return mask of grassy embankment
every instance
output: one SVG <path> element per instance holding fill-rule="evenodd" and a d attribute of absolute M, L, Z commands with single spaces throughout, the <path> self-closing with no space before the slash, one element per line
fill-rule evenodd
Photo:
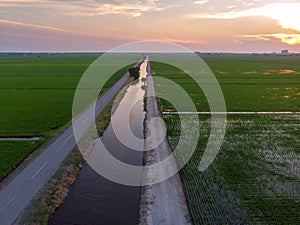
<path fill-rule="evenodd" d="M 46 139 L 33 143 L 23 143 L 16 141 L 0 141 L 0 181 L 23 161 L 23 159 L 39 147 L 44 147 L 49 141 L 60 133 L 66 126 L 70 124 L 72 113 L 72 103 L 74 94 L 78 83 L 81 77 L 87 68 L 98 56 L 96 55 L 42 55 L 35 54 L 31 55 L 0 55 L 0 137 L 21 137 L 42 136 Z M 103 91 L 108 88 L 126 72 L 127 68 L 124 68 L 116 73 L 105 85 Z"/>
<path fill-rule="evenodd" d="M 210 120 L 208 116 L 199 116 L 201 122 L 199 143 L 193 157 L 180 173 L 182 178 L 192 217 L 195 224 L 295 224 L 300 221 L 299 205 L 300 181 L 299 172 L 300 160 L 299 155 L 300 115 L 258 115 L 238 116 L 228 116 L 228 126 L 224 142 L 220 152 L 212 165 L 205 172 L 201 173 L 197 169 L 202 155 L 205 149 L 210 130 Z M 228 111 L 300 111 L 300 70 L 299 57 L 260 57 L 208 56 L 204 59 L 214 72 L 221 85 L 226 102 Z M 193 81 L 184 73 L 173 67 L 153 62 L 152 67 L 155 75 L 169 78 L 180 84 L 190 95 L 194 101 L 199 111 L 208 111 L 208 106 L 204 96 Z M 165 115 L 164 118 L 166 122 L 171 146 L 176 146 L 180 133 L 180 121 L 177 115 Z M 160 99 L 160 105 L 163 110 L 173 109 L 171 105 Z M 161 83 L 155 87 L 158 92 L 167 90 Z M 287 74 L 288 69 L 294 71 Z"/>

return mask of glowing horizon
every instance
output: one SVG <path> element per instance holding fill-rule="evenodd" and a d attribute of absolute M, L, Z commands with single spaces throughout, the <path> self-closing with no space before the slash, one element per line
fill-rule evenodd
<path fill-rule="evenodd" d="M 191 0 L 187 1 L 177 0 L 129 0 L 125 1 L 91 0 L 73 0 L 67 1 L 45 0 L 40 1 L 30 0 L 6 0 L 0 2 L 0 36 L 1 40 L 0 51 L 105 51 L 122 44 L 133 41 L 152 40 L 168 41 L 182 45 L 194 51 L 217 52 L 279 52 L 283 49 L 287 49 L 291 52 L 300 52 L 300 13 L 300 3 L 294 0 L 282 2 L 274 0 L 203 0 L 197 1 Z"/>

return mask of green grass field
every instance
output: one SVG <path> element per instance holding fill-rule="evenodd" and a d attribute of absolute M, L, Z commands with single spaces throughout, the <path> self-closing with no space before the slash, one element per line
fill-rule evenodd
<path fill-rule="evenodd" d="M 0 155 L 1 153 L 0 162 L 0 180 L 7 175 L 12 170 L 29 154 L 43 143 L 42 141 L 29 142 L 25 141 L 0 141 Z"/>
<path fill-rule="evenodd" d="M 215 161 L 207 170 L 202 173 L 198 171 L 199 163 L 206 146 L 210 132 L 210 116 L 198 116 L 201 122 L 199 142 L 195 153 L 190 161 L 180 172 L 194 224 L 298 224 L 300 220 L 300 195 L 300 179 L 299 172 L 300 164 L 299 137 L 300 115 L 234 115 L 227 118 L 228 127 L 222 147 Z M 224 93 L 228 111 L 300 111 L 300 57 L 293 57 L 207 56 L 203 58 L 215 74 Z M 209 109 L 204 96 L 193 81 L 185 74 L 174 67 L 154 62 L 152 66 L 155 76 L 161 76 L 171 79 L 181 85 L 190 95 L 194 101 L 199 111 L 205 111 Z M 178 115 L 163 115 L 167 125 L 170 144 L 174 149 L 180 135 L 180 121 Z M 160 98 L 159 104 L 162 110 L 170 110 L 173 106 Z M 164 93 L 169 88 L 162 84 L 158 84 L 155 91 Z M 282 70 L 291 70 L 296 71 L 286 75 Z"/>
<path fill-rule="evenodd" d="M 60 127 L 70 120 L 71 114 L 72 101 L 75 90 L 80 78 L 86 69 L 96 58 L 96 56 L 74 56 L 52 55 L 42 55 L 39 58 L 37 55 L 23 56 L 11 56 L 5 55 L 0 57 L 0 125 L 0 135 L 6 136 L 33 135 L 39 134 L 52 129 L 56 129 Z"/>
<path fill-rule="evenodd" d="M 25 157 L 41 145 L 46 143 L 58 134 L 65 125 L 71 121 L 73 97 L 80 78 L 88 67 L 99 55 L 78 54 L 54 55 L 39 54 L 21 55 L 13 55 L 1 54 L 0 60 L 0 137 L 40 136 L 46 137 L 38 144 L 0 141 L 0 156 L 1 160 L 0 175 L 0 180 L 19 164 Z M 129 66 L 120 70 L 110 78 L 104 86 L 102 93 L 119 79 L 127 70 Z"/>
<path fill-rule="evenodd" d="M 202 58 L 212 70 L 220 84 L 226 101 L 227 111 L 298 111 L 300 108 L 300 103 L 299 99 L 300 95 L 300 57 L 274 57 L 252 56 L 206 56 Z M 183 72 L 173 72 L 177 69 L 172 66 L 156 62 L 152 64 L 154 69 L 153 73 L 172 80 L 181 85 L 191 97 L 195 103 L 198 111 L 210 111 L 205 97 L 201 90 L 195 82 Z M 163 106 L 163 110 L 168 110 L 171 106 L 164 102 Z M 163 89 L 158 88 L 158 91 L 165 91 Z"/>

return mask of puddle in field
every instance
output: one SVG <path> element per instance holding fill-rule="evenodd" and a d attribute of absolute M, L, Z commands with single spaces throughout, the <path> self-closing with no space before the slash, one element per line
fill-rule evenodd
<path fill-rule="evenodd" d="M 89 165 L 85 165 L 82 169 L 78 178 L 71 189 L 69 194 L 65 201 L 56 211 L 48 223 L 49 225 L 68 224 L 108 225 L 131 224 L 138 224 L 139 214 L 140 187 L 134 187 L 121 185 L 108 180 L 98 174 Z M 103 143 L 114 157 L 125 163 L 137 166 L 142 166 L 143 162 L 143 152 L 133 150 L 123 145 L 119 140 L 111 123 L 105 131 L 101 139 Z M 124 116 L 128 110 L 128 102 L 131 102 L 135 99 L 143 99 L 145 92 L 143 89 L 144 83 L 142 78 L 140 81 L 136 82 L 128 88 L 126 93 L 112 116 L 114 120 L 119 121 L 118 125 L 124 123 Z M 130 111 L 129 123 L 131 130 L 137 138 L 144 139 L 143 124 L 145 116 L 143 101 L 138 101 L 134 107 Z M 146 60 L 141 66 L 141 77 L 146 77 Z M 117 167 L 109 168 L 117 173 L 121 174 Z M 144 147 L 142 142 L 140 148 L 142 151 Z M 129 131 L 125 131 L 122 135 L 126 135 Z M 142 172 L 139 176 L 142 178 Z"/>
<path fill-rule="evenodd" d="M 259 72 L 255 71 L 249 71 L 247 72 L 243 72 L 243 74 L 248 75 L 257 74 Z"/>
<path fill-rule="evenodd" d="M 5 137 L 1 138 L 0 136 L 0 141 L 30 141 L 28 142 L 32 141 L 36 141 L 43 140 L 45 139 L 42 137 L 29 137 L 31 138 L 27 137 L 7 137 L 3 138 Z"/>
<path fill-rule="evenodd" d="M 272 73 L 285 74 L 300 74 L 300 72 L 299 72 L 292 70 L 287 69 L 285 70 L 265 70 L 265 73 L 263 74 L 268 75 Z"/>
<path fill-rule="evenodd" d="M 224 75 L 228 74 L 228 72 L 217 70 L 214 71 L 219 74 Z"/>

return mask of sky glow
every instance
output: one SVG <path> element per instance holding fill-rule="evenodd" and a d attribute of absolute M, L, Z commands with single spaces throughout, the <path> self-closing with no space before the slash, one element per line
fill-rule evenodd
<path fill-rule="evenodd" d="M 194 51 L 211 52 L 278 52 L 283 49 L 287 49 L 291 52 L 300 52 L 300 3 L 296 1 L 256 0 L 163 0 L 115 0 L 111 1 L 105 0 L 42 0 L 38 1 L 32 0 L 0 0 L 0 51 L 106 51 L 119 45 L 134 41 L 149 40 L 159 40 L 173 42 L 184 46 Z"/>

